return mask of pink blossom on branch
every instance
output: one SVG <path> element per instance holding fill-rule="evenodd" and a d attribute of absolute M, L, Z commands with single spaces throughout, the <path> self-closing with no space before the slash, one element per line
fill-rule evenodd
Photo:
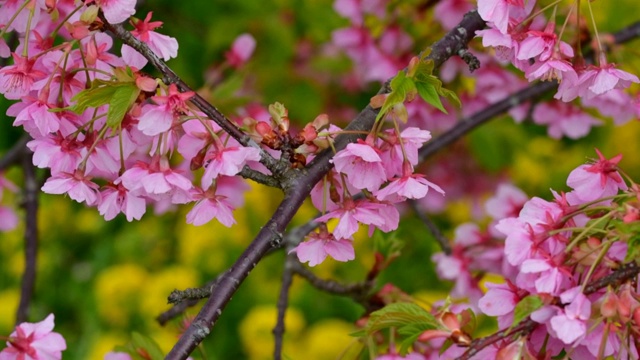
<path fill-rule="evenodd" d="M 349 143 L 346 148 L 337 153 L 332 160 L 335 166 L 336 170 L 346 175 L 349 182 L 355 187 L 359 189 L 366 189 L 372 191 L 376 191 L 387 179 L 380 154 L 379 156 L 380 151 L 369 144 L 360 140 L 358 143 Z"/>
<path fill-rule="evenodd" d="M 100 200 L 100 194 L 98 191 L 98 185 L 90 181 L 91 177 L 86 176 L 82 170 L 75 170 L 73 173 L 61 172 L 49 178 L 42 187 L 43 192 L 51 194 L 67 194 L 72 199 L 80 203 L 84 202 L 88 205 L 96 205 Z"/>
<path fill-rule="evenodd" d="M 328 255 L 336 260 L 344 262 L 355 259 L 353 244 L 353 240 L 342 238 L 338 239 L 332 234 L 327 231 L 325 226 L 322 226 L 319 232 L 314 232 L 308 235 L 306 241 L 300 243 L 296 248 L 292 249 L 289 253 L 295 252 L 300 262 L 308 262 L 310 266 L 314 266 L 323 262 Z"/>
<path fill-rule="evenodd" d="M 162 22 L 158 21 L 151 22 L 152 12 L 149 12 L 144 20 L 135 19 L 130 22 L 136 28 L 131 33 L 142 42 L 146 43 L 153 52 L 159 57 L 166 61 L 177 56 L 178 48 L 178 43 L 175 38 L 152 31 L 162 25 Z M 127 64 L 140 68 L 146 64 L 147 60 L 135 50 L 127 45 L 123 45 L 122 50 L 122 54 Z"/>
<path fill-rule="evenodd" d="M 575 197 L 574 202 L 588 202 L 617 194 L 619 190 L 627 190 L 628 186 L 617 171 L 617 165 L 622 158 L 621 153 L 609 160 L 597 149 L 595 150 L 598 155 L 598 160 L 591 165 L 582 165 L 572 171 L 567 178 L 567 185 L 574 189 L 572 193 Z"/>
<path fill-rule="evenodd" d="M 105 17 L 109 23 L 114 24 L 122 23 L 135 13 L 136 0 L 95 0 L 95 3 L 100 7 L 103 12 Z"/>
<path fill-rule="evenodd" d="M 15 331 L 10 334 L 7 343 L 7 347 L 0 352 L 0 360 L 37 360 L 41 359 L 52 360 L 60 360 L 62 356 L 61 352 L 66 349 L 66 343 L 63 337 L 58 333 L 52 331 L 54 327 L 54 314 L 49 314 L 43 321 L 36 323 L 30 323 L 26 322 L 22 323 L 16 327 Z"/>
<path fill-rule="evenodd" d="M 230 50 L 224 54 L 228 62 L 233 68 L 238 68 L 246 63 L 254 52 L 256 45 L 256 41 L 251 34 L 242 34 L 235 39 Z"/>
<path fill-rule="evenodd" d="M 6 66 L 0 69 L 0 93 L 4 95 L 7 99 L 15 100 L 27 95 L 32 88 L 35 82 L 45 77 L 45 73 L 35 68 L 34 69 L 35 59 L 28 59 L 14 53 L 13 52 L 14 65 Z"/>

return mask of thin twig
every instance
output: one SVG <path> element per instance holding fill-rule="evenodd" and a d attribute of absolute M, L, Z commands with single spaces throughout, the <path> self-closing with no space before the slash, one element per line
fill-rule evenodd
<path fill-rule="evenodd" d="M 175 290 L 168 296 L 168 303 L 173 303 L 174 305 L 168 310 L 162 313 L 156 317 L 156 321 L 163 326 L 169 321 L 179 316 L 190 307 L 192 307 L 198 304 L 200 300 L 210 295 L 216 288 L 222 276 L 221 274 L 213 280 L 209 282 L 203 287 L 200 289 L 205 289 L 205 293 L 200 293 L 204 296 L 208 291 L 208 295 L 203 297 L 195 296 L 193 297 L 185 296 L 177 302 L 177 298 L 172 298 L 172 295 L 179 291 Z"/>
<path fill-rule="evenodd" d="M 292 268 L 294 272 L 307 280 L 311 285 L 319 290 L 332 294 L 350 297 L 359 303 L 362 303 L 368 296 L 374 284 L 374 280 L 369 281 L 345 284 L 329 279 L 327 280 L 319 278 L 312 272 L 303 266 L 298 260 L 291 262 Z"/>
<path fill-rule="evenodd" d="M 37 221 L 39 186 L 36 176 L 35 169 L 32 163 L 32 154 L 24 152 L 22 158 L 22 165 L 25 181 L 23 205 L 25 209 L 25 269 L 21 283 L 21 291 L 19 304 L 16 315 L 16 323 L 18 324 L 28 320 L 29 307 L 33 296 L 35 287 L 37 254 L 38 242 L 38 226 Z"/>
<path fill-rule="evenodd" d="M 489 336 L 477 339 L 472 342 L 468 350 L 461 356 L 456 359 L 458 360 L 468 360 L 484 348 L 497 342 L 509 338 L 518 333 L 525 334 L 531 333 L 539 324 L 529 318 L 527 318 L 518 324 L 517 326 L 499 331 Z"/>
<path fill-rule="evenodd" d="M 415 213 L 421 221 L 427 227 L 434 237 L 440 246 L 442 250 L 445 254 L 450 255 L 452 251 L 449 239 L 443 234 L 435 223 L 418 207 L 417 202 L 413 200 L 408 200 L 409 204 Z"/>
<path fill-rule="evenodd" d="M 3 156 L 0 160 L 0 171 L 4 171 L 9 167 L 16 164 L 20 163 L 22 156 L 25 152 L 30 151 L 25 145 L 32 139 L 26 134 L 24 134 Z"/>
<path fill-rule="evenodd" d="M 277 304 L 277 308 L 278 312 L 276 325 L 273 330 L 275 340 L 274 357 L 275 360 L 281 360 L 282 356 L 283 340 L 285 330 L 285 317 L 288 306 L 290 288 L 293 280 L 293 272 L 294 272 L 292 264 L 298 261 L 295 255 L 288 255 L 285 261 L 285 264 L 282 276 L 282 283 L 280 293 Z"/>

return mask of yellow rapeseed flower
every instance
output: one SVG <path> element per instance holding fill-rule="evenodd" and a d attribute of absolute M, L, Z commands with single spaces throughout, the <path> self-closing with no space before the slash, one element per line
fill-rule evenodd
<path fill-rule="evenodd" d="M 136 264 L 118 264 L 110 267 L 99 273 L 96 280 L 94 289 L 99 315 L 104 321 L 117 326 L 123 326 L 127 324 L 127 321 L 136 310 L 137 305 L 141 298 L 147 298 L 148 296 L 140 291 L 148 279 L 147 270 Z"/>
<path fill-rule="evenodd" d="M 245 350 L 248 354 L 248 358 L 254 360 L 270 359 L 273 357 L 274 345 L 274 340 L 272 331 L 276 323 L 277 311 L 274 305 L 257 306 L 250 310 L 240 324 L 239 328 L 241 341 Z M 293 350 L 292 348 L 297 341 L 290 341 L 297 339 L 302 328 L 304 327 L 305 321 L 301 313 L 296 308 L 288 307 L 285 318 L 285 326 L 286 330 L 284 342 L 284 354 L 289 354 Z"/>

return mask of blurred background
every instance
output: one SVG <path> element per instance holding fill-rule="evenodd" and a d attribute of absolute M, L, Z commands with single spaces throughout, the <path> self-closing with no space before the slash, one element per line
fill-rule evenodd
<path fill-rule="evenodd" d="M 179 319 L 162 328 L 153 319 L 168 308 L 166 297 L 172 290 L 200 286 L 231 266 L 281 200 L 280 192 L 253 184 L 246 198 L 246 206 L 234 213 L 238 224 L 230 230 L 214 221 L 200 228 L 184 223 L 190 205 L 155 217 L 151 208 L 140 222 L 129 223 L 121 216 L 107 223 L 95 209 L 88 209 L 62 196 L 40 195 L 40 244 L 37 281 L 30 319 L 35 322 L 54 312 L 57 331 L 67 339 L 68 349 L 63 353 L 64 359 L 100 359 L 116 345 L 126 344 L 133 330 L 151 336 L 167 352 L 176 341 L 183 321 Z M 185 80 L 227 114 L 242 114 L 250 104 L 265 106 L 278 100 L 288 108 L 291 120 L 303 125 L 322 113 L 328 113 L 332 121 L 345 125 L 368 101 L 381 85 L 375 82 L 350 90 L 344 81 L 353 63 L 329 45 L 332 31 L 350 24 L 334 11 L 330 0 L 227 1 L 186 1 L 154 0 L 142 2 L 135 16 L 142 18 L 152 10 L 154 20 L 165 22 L 159 32 L 176 38 L 180 45 L 179 56 L 168 63 Z M 443 163 L 461 171 L 446 174 L 462 191 L 432 211 L 436 222 L 449 237 L 457 225 L 469 220 L 483 221 L 478 209 L 500 182 L 508 179 L 529 194 L 551 199 L 550 189 L 567 190 L 565 183 L 569 171 L 595 155 L 594 147 L 598 147 L 608 158 L 623 152 L 622 168 L 635 179 L 640 178 L 640 124 L 636 119 L 616 128 L 608 118 L 583 139 L 549 139 L 546 128 L 528 121 L 518 125 L 507 115 L 478 129 L 448 152 L 441 152 L 432 163 Z M 203 346 L 206 359 L 267 359 L 272 357 L 273 335 L 284 253 L 278 252 L 265 257 L 240 288 Z M 289 359 L 336 359 L 353 344 L 354 323 L 365 309 L 348 299 L 324 294 L 296 277 L 291 290 L 290 306 L 287 313 L 284 352 Z M 426 303 L 445 298 L 450 285 L 437 280 L 430 258 L 439 249 L 426 229 L 408 210 L 396 237 L 405 244 L 400 257 L 380 275 L 379 286 L 389 282 Z M 23 246 L 24 225 L 12 231 L 0 233 L 0 335 L 8 335 L 13 329 L 24 263 Z M 364 230 L 356 238 L 356 260 L 344 264 L 329 259 L 312 270 L 319 276 L 347 282 L 362 280 L 373 263 L 373 247 Z M 614 31 L 637 20 L 631 10 L 635 0 L 595 3 L 601 32 Z M 414 18 L 423 22 L 399 24 L 416 39 L 412 50 L 416 52 L 444 34 L 429 8 Z M 249 32 L 258 43 L 250 62 L 236 71 L 224 66 L 224 55 L 238 35 Z M 616 52 L 610 62 L 624 63 L 624 68 L 638 75 L 637 41 Z M 3 115 L 0 125 L 0 155 L 22 135 L 22 130 L 11 126 L 13 120 Z M 4 193 L 1 204 L 19 209 L 21 194 Z M 307 203 L 293 222 L 299 225 L 314 216 L 315 210 Z M 19 186 L 23 178 L 19 167 L 4 174 Z M 450 88 L 474 86 L 473 80 L 457 80 Z M 0 113 L 4 114 L 9 103 L 2 98 Z M 414 7 L 421 2 L 414 0 L 402 6 Z M 492 324 L 485 324 L 481 331 L 489 331 Z M 447 191 L 450 184 L 437 182 Z M 196 351 L 193 358 L 204 358 Z"/>

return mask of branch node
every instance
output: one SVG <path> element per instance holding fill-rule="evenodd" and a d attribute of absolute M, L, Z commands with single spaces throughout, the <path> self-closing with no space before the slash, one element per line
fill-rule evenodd
<path fill-rule="evenodd" d="M 177 290 L 172 291 L 168 298 L 168 303 L 172 304 L 176 304 L 180 303 L 185 300 L 194 299 L 202 299 L 207 298 L 211 295 L 212 291 L 212 287 L 207 286 L 202 288 L 190 288 L 183 290 Z"/>
<path fill-rule="evenodd" d="M 469 67 L 470 72 L 474 72 L 476 70 L 480 68 L 481 64 L 478 58 L 470 52 L 469 52 L 467 48 L 461 48 L 458 52 L 457 54 Z"/>

